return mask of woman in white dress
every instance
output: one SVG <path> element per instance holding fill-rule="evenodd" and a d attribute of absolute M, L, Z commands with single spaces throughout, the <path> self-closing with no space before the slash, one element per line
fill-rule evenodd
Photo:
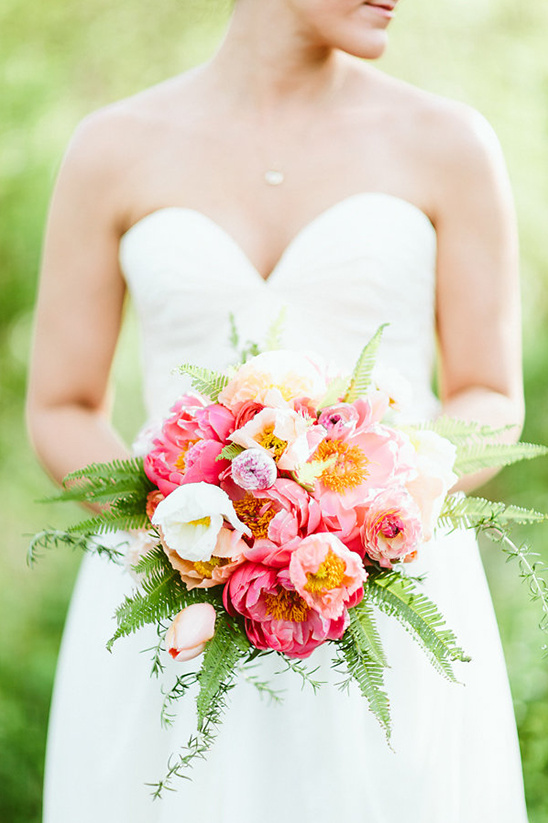
<path fill-rule="evenodd" d="M 405 373 L 414 386 L 413 416 L 435 415 L 441 407 L 430 389 L 437 334 L 442 411 L 495 426 L 517 424 L 508 437 L 517 437 L 522 418 L 516 234 L 509 186 L 497 141 L 481 117 L 462 105 L 440 99 L 379 73 L 370 62 L 383 53 L 398 0 L 236 0 L 230 27 L 218 52 L 207 64 L 89 116 L 75 133 L 59 177 L 48 222 L 29 396 L 30 430 L 39 456 L 55 479 L 89 462 L 124 457 L 128 453 L 108 421 L 108 378 L 127 286 L 136 304 L 142 326 L 146 397 L 150 419 L 163 415 L 183 387 L 170 373 L 183 360 L 222 368 L 229 361 L 228 316 L 232 310 L 244 338 L 259 339 L 282 304 L 287 307 L 286 347 L 315 349 L 347 368 L 380 322 L 389 321 L 380 361 Z M 282 674 L 283 705 L 267 705 L 247 682 L 234 689 L 230 710 L 213 752 L 176 791 L 154 804 L 144 783 L 161 778 L 169 753 L 185 743 L 192 728 L 192 699 L 184 701 L 169 733 L 159 726 L 160 684 L 148 677 L 147 636 L 134 636 L 106 654 L 114 608 L 132 584 L 126 573 L 93 558 L 84 561 L 67 624 L 50 723 L 45 799 L 45 823 L 265 822 L 322 823 L 347 816 L 365 823 L 523 823 L 527 820 L 511 700 L 496 625 L 476 545 L 470 534 L 457 533 L 430 543 L 417 562 L 429 595 L 438 603 L 473 660 L 458 669 L 462 687 L 442 681 L 399 627 L 382 623 L 392 667 L 388 677 L 394 723 L 393 752 L 358 695 L 338 692 L 323 649 L 313 659 L 331 683 L 316 696 Z M 486 476 L 467 478 L 467 490 Z"/>

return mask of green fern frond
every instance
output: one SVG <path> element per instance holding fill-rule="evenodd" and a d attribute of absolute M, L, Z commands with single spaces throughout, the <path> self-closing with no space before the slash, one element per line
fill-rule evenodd
<path fill-rule="evenodd" d="M 281 342 L 285 324 L 287 311 L 287 307 L 283 306 L 276 318 L 272 322 L 268 328 L 265 338 L 264 347 L 264 351 L 276 350 L 281 348 Z"/>
<path fill-rule="evenodd" d="M 148 528 L 149 520 L 144 507 L 144 501 L 138 501 L 141 506 L 135 506 L 135 500 L 126 498 L 115 502 L 109 508 L 104 510 L 95 516 L 69 527 L 70 532 L 102 534 L 119 530 L 126 531 Z"/>
<path fill-rule="evenodd" d="M 435 605 L 423 594 L 416 591 L 414 581 L 396 572 L 389 572 L 376 575 L 370 574 L 365 584 L 367 595 L 380 610 L 398 620 L 420 645 L 437 671 L 451 681 L 456 681 L 450 662 L 470 660 L 459 646 L 453 632 L 446 627 L 445 621 Z"/>
<path fill-rule="evenodd" d="M 349 387 L 351 378 L 347 376 L 340 376 L 332 379 L 330 382 L 326 393 L 318 406 L 318 410 L 322 410 L 337 403 L 341 402 L 342 398 L 346 397 Z"/>
<path fill-rule="evenodd" d="M 485 468 L 506 466 L 519 461 L 548 455 L 548 448 L 540 445 L 519 442 L 515 444 L 493 443 L 477 443 L 459 448 L 454 468 L 455 473 L 460 476 L 478 471 Z"/>
<path fill-rule="evenodd" d="M 237 456 L 244 451 L 244 447 L 243 447 L 238 444 L 234 443 L 230 443 L 224 447 L 215 460 L 219 460 L 223 459 L 228 460 L 233 460 Z"/>
<path fill-rule="evenodd" d="M 212 710 L 226 692 L 228 687 L 232 683 L 237 672 L 237 664 L 250 650 L 250 645 L 245 634 L 238 627 L 229 623 L 223 612 L 217 615 L 214 637 L 207 643 L 204 653 L 202 665 L 198 675 L 200 688 L 196 703 L 199 732 L 203 732 L 211 721 Z"/>
<path fill-rule="evenodd" d="M 492 501 L 477 497 L 466 497 L 459 495 L 448 495 L 438 519 L 438 525 L 443 527 L 456 528 L 460 527 L 469 528 L 476 528 L 481 525 L 487 524 L 505 526 L 512 523 L 527 524 L 542 522 L 548 519 L 548 515 L 543 513 L 511 505 L 507 506 L 503 503 L 498 501 Z"/>
<path fill-rule="evenodd" d="M 95 553 L 99 555 L 104 555 L 114 562 L 118 562 L 123 555 L 119 548 L 102 544 L 93 534 L 77 534 L 67 531 L 50 529 L 41 531 L 31 537 L 27 554 L 27 563 L 32 567 L 40 557 L 40 551 L 47 551 L 61 546 L 75 550 L 81 550 L 88 553 Z M 119 546 L 125 545 L 122 540 Z"/>
<path fill-rule="evenodd" d="M 144 471 L 142 458 L 134 458 L 123 461 L 117 460 L 110 463 L 92 464 L 66 476 L 63 481 L 63 487 L 59 493 L 49 498 L 49 502 L 66 501 L 92 502 L 105 503 L 115 500 L 121 496 L 129 494 L 146 501 L 147 494 L 155 488 L 154 484 L 148 479 Z"/>
<path fill-rule="evenodd" d="M 137 574 L 142 575 L 149 576 L 157 571 L 163 571 L 168 572 L 172 571 L 172 567 L 166 554 L 162 546 L 158 545 L 140 558 L 133 568 Z"/>
<path fill-rule="evenodd" d="M 367 590 L 364 598 L 358 605 L 349 610 L 351 625 L 355 627 L 355 631 L 359 636 L 360 648 L 382 667 L 387 667 L 387 662 L 379 633 L 375 621 L 373 610 L 367 598 Z"/>
<path fill-rule="evenodd" d="M 390 704 L 384 688 L 384 676 L 383 671 L 387 664 L 370 605 L 363 600 L 358 606 L 349 610 L 350 623 L 339 645 L 349 675 L 357 683 L 362 695 L 367 701 L 370 709 L 383 729 L 389 741 L 391 733 Z M 348 685 L 346 680 L 341 686 Z"/>
<path fill-rule="evenodd" d="M 513 428 L 513 425 L 495 428 L 472 421 L 467 421 L 457 418 L 443 415 L 435 419 L 423 421 L 407 428 L 411 430 L 429 430 L 448 440 L 457 446 L 469 444 L 487 440 L 494 441 L 500 434 Z"/>
<path fill-rule="evenodd" d="M 180 366 L 178 370 L 181 374 L 190 374 L 192 386 L 201 394 L 216 402 L 220 393 L 228 382 L 228 377 L 222 373 L 188 363 Z"/>
<path fill-rule="evenodd" d="M 379 327 L 371 339 L 366 345 L 361 353 L 352 375 L 349 387 L 344 398 L 345 402 L 351 403 L 366 393 L 370 385 L 372 372 L 375 364 L 376 356 L 383 332 L 388 324 L 385 323 Z"/>

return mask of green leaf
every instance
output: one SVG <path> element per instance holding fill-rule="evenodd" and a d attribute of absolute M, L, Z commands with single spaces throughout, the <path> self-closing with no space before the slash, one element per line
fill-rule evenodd
<path fill-rule="evenodd" d="M 363 650 L 367 652 L 369 656 L 381 666 L 386 668 L 387 662 L 379 633 L 375 622 L 373 610 L 367 598 L 367 590 L 364 598 L 358 605 L 349 610 L 349 614 L 351 619 L 351 624 L 360 635 L 360 645 Z"/>
<path fill-rule="evenodd" d="M 301 465 L 297 467 L 293 475 L 297 483 L 307 490 L 311 492 L 317 479 L 329 468 L 336 462 L 337 457 L 334 455 L 324 460 L 313 460 Z"/>
<path fill-rule="evenodd" d="M 264 349 L 266 351 L 276 350 L 281 348 L 281 341 L 285 324 L 287 311 L 287 307 L 283 306 L 279 313 L 270 325 L 265 338 Z"/>
<path fill-rule="evenodd" d="M 201 394 L 216 402 L 220 393 L 228 383 L 228 377 L 222 373 L 187 363 L 180 366 L 178 370 L 182 374 L 187 374 L 191 376 L 192 386 Z"/>
<path fill-rule="evenodd" d="M 382 336 L 384 330 L 388 324 L 386 323 L 379 327 L 371 339 L 366 345 L 361 353 L 352 375 L 349 387 L 344 398 L 344 402 L 352 403 L 359 397 L 365 395 L 370 385 L 372 372 L 375 364 L 377 352 Z"/>
<path fill-rule="evenodd" d="M 489 524 L 504 527 L 511 523 L 528 524 L 542 522 L 548 519 L 548 515 L 537 511 L 523 508 L 513 505 L 506 506 L 503 502 L 492 501 L 477 497 L 465 497 L 461 495 L 448 495 L 438 519 L 439 526 L 456 528 L 460 527 L 469 528 L 476 528 L 481 525 Z"/>
<path fill-rule="evenodd" d="M 433 666 L 449 680 L 456 681 L 451 665 L 452 661 L 468 661 L 469 659 L 459 645 L 453 632 L 447 628 L 444 619 L 433 602 L 422 593 L 416 591 L 415 582 L 399 573 L 394 571 L 377 574 L 370 574 L 365 584 L 366 593 L 373 603 L 383 612 L 397 619 L 422 647 Z"/>
<path fill-rule="evenodd" d="M 499 428 L 495 428 L 473 421 L 467 421 L 457 418 L 443 415 L 435 419 L 424 421 L 415 425 L 406 427 L 407 431 L 420 430 L 432 431 L 448 440 L 457 446 L 465 445 L 487 440 L 493 442 L 500 434 L 515 427 L 511 425 Z"/>
<path fill-rule="evenodd" d="M 77 471 L 69 474 L 63 479 L 63 487 L 58 494 L 48 499 L 51 501 L 71 501 L 105 503 L 115 500 L 124 495 L 129 494 L 138 499 L 146 501 L 146 495 L 155 488 L 144 472 L 142 457 L 125 460 L 116 460 L 109 463 L 96 463 L 88 465 Z"/>
<path fill-rule="evenodd" d="M 524 443 L 509 444 L 501 443 L 484 443 L 480 442 L 459 448 L 454 470 L 458 476 L 473 473 L 482 469 L 492 467 L 500 467 L 524 460 L 548 455 L 548 448 L 540 445 Z"/>
<path fill-rule="evenodd" d="M 230 329 L 229 338 L 229 343 L 236 353 L 239 346 L 240 340 L 235 319 L 234 313 L 230 311 L 229 316 Z"/>
<path fill-rule="evenodd" d="M 350 378 L 347 376 L 340 376 L 331 380 L 326 393 L 318 406 L 319 411 L 342 401 L 342 398 L 345 397 L 348 391 L 350 383 Z"/>

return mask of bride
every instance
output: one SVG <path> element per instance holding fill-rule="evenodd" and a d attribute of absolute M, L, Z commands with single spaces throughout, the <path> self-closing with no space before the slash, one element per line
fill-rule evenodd
<path fill-rule="evenodd" d="M 412 418 L 443 413 L 499 426 L 516 424 L 508 437 L 516 437 L 522 420 L 516 231 L 508 182 L 498 143 L 482 118 L 466 107 L 426 93 L 379 72 L 370 62 L 383 53 L 398 0 L 236 0 L 228 33 L 209 63 L 87 117 L 73 137 L 55 190 L 47 229 L 28 405 L 30 432 L 41 460 L 54 479 L 89 462 L 125 457 L 129 453 L 108 422 L 108 378 L 128 288 L 140 315 L 147 405 L 151 421 L 162 415 L 184 387 L 170 373 L 183 360 L 221 368 L 232 358 L 227 343 L 231 311 L 244 338 L 260 340 L 281 306 L 287 306 L 286 347 L 314 349 L 347 369 L 380 322 L 390 322 L 381 354 L 383 365 L 401 370 L 413 384 Z M 146 635 L 121 641 L 111 656 L 105 651 L 114 609 L 131 586 L 129 575 L 89 557 L 83 562 L 65 633 L 50 724 L 45 797 L 45 823 L 155 823 L 160 821 L 325 823 L 344 818 L 371 823 L 523 823 L 527 821 L 511 700 L 496 625 L 475 541 L 469 533 L 453 533 L 429 542 L 415 568 L 473 660 L 457 669 L 461 685 L 446 683 L 395 626 L 382 624 L 392 667 L 388 680 L 395 729 L 391 752 L 359 695 L 340 693 L 321 648 L 313 659 L 328 684 L 315 696 L 292 678 L 279 675 L 285 702 L 269 706 L 247 682 L 234 689 L 228 716 L 210 757 L 162 801 L 153 803 L 145 783 L 161 778 L 169 753 L 186 742 L 193 727 L 192 698 L 183 703 L 170 731 L 159 727 L 160 684 L 149 677 Z M 439 362 L 439 402 L 430 389 L 435 352 Z M 461 486 L 469 490 L 486 475 L 470 477 Z"/>

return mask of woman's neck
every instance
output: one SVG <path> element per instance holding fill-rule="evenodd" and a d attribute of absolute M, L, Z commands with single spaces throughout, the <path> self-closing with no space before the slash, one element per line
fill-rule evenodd
<path fill-rule="evenodd" d="M 308 105 L 321 102 L 341 84 L 351 58 L 314 40 L 312 34 L 304 30 L 295 15 L 285 3 L 253 0 L 238 0 L 225 38 L 218 51 L 209 64 L 210 69 L 238 104 L 268 109 L 285 104 Z"/>

